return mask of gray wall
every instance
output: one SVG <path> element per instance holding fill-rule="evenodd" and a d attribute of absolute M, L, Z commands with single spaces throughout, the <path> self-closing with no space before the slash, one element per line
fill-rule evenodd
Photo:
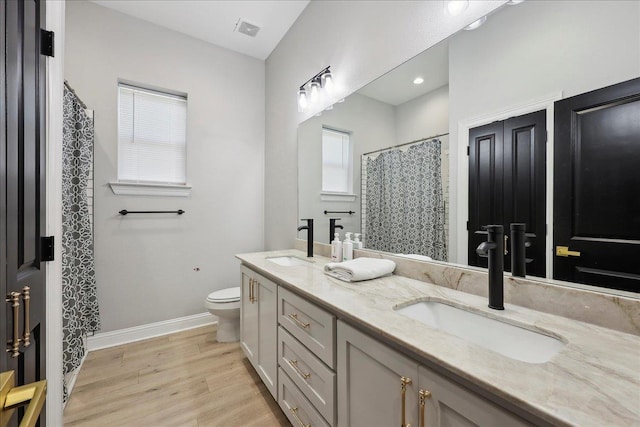
<path fill-rule="evenodd" d="M 234 253 L 255 251 L 263 249 L 264 217 L 263 179 L 264 175 L 264 62 L 212 45 L 84 1 L 69 1 L 66 8 L 66 46 L 65 77 L 88 107 L 95 110 L 95 246 L 97 281 L 103 332 L 205 312 L 203 305 L 206 295 L 214 290 L 239 285 L 238 263 L 234 258 Z M 115 196 L 107 183 L 117 179 L 117 82 L 120 78 L 188 93 L 188 119 L 187 178 L 193 189 L 190 198 Z M 131 210 L 183 209 L 187 212 L 180 217 L 168 215 L 122 217 L 116 213 L 123 208 Z"/>
<path fill-rule="evenodd" d="M 334 99 L 339 99 L 353 92 L 384 73 L 447 37 L 464 26 L 502 5 L 506 1 L 471 1 L 466 12 L 457 17 L 444 16 L 442 2 L 388 1 L 314 1 L 309 4 L 286 35 L 266 61 L 266 136 L 265 215 L 266 247 L 271 249 L 292 247 L 296 235 L 297 215 L 297 146 L 296 129 L 298 124 L 318 111 L 298 114 L 295 93 L 299 85 L 330 64 L 336 80 L 337 89 Z"/>
<path fill-rule="evenodd" d="M 448 86 L 445 85 L 414 99 L 399 105 L 396 108 L 396 142 L 400 144 L 437 134 L 441 134 L 449 132 L 449 101 Z"/>
<path fill-rule="evenodd" d="M 298 148 L 299 164 L 298 172 L 299 176 L 299 218 L 314 218 L 315 233 L 314 240 L 329 243 L 329 217 L 338 217 L 342 219 L 339 223 L 345 228 L 339 231 L 343 240 L 345 232 L 361 232 L 361 185 L 360 174 L 362 153 L 386 147 L 395 144 L 395 107 L 359 94 L 353 94 L 342 103 L 336 104 L 332 110 L 326 111 L 319 117 L 313 117 L 302 123 L 298 129 L 299 144 Z M 320 200 L 322 181 L 322 126 L 350 132 L 353 145 L 353 191 L 357 196 L 354 202 Z M 339 214 L 323 215 L 324 210 L 335 211 L 356 211 L 353 215 Z M 306 235 L 302 231 L 299 236 L 306 239 Z"/>
<path fill-rule="evenodd" d="M 510 107 L 525 104 L 537 98 L 562 92 L 563 97 L 568 97 L 640 76 L 640 1 L 564 1 L 554 2 L 530 0 L 491 15 L 485 25 L 478 30 L 459 33 L 449 41 L 451 158 L 451 224 L 456 224 L 456 214 L 467 216 L 466 207 L 459 209 L 460 200 L 466 200 L 467 194 L 466 184 L 458 185 L 458 122 Z M 456 227 L 453 226 L 451 242 L 456 242 Z M 455 254 L 455 246 L 450 253 Z"/>

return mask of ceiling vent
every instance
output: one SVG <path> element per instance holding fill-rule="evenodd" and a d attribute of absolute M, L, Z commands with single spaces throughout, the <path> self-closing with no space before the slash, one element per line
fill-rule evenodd
<path fill-rule="evenodd" d="M 237 22 L 235 29 L 238 32 L 247 35 L 251 37 L 255 37 L 261 28 L 256 25 L 252 24 L 241 19 Z"/>

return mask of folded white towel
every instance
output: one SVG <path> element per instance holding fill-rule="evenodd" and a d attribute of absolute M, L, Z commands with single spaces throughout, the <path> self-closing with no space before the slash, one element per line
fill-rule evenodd
<path fill-rule="evenodd" d="M 395 262 L 386 259 L 370 258 L 359 258 L 339 263 L 332 262 L 325 265 L 325 274 L 329 275 L 344 281 L 353 282 L 374 279 L 392 274 L 396 266 Z"/>

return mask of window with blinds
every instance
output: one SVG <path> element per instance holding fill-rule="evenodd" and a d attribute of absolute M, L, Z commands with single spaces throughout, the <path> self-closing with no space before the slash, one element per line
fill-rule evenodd
<path fill-rule="evenodd" d="M 168 184 L 186 184 L 186 137 L 187 101 L 186 97 L 137 87 L 119 83 L 118 88 L 118 180 L 122 182 Z"/>
<path fill-rule="evenodd" d="M 332 129 L 324 128 L 322 130 L 322 192 L 333 193 L 343 193 L 347 194 L 352 192 L 352 169 L 351 154 L 350 133 L 338 131 Z"/>

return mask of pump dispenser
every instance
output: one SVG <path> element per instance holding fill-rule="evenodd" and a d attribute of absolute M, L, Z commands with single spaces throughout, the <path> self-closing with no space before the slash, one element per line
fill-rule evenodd
<path fill-rule="evenodd" d="M 353 248 L 356 249 L 361 249 L 363 248 L 363 244 L 360 240 L 360 233 L 355 233 L 355 238 L 353 242 Z"/>
<path fill-rule="evenodd" d="M 333 262 L 341 262 L 342 260 L 342 243 L 339 239 L 339 233 L 337 232 L 333 234 L 335 235 L 334 239 L 331 244 L 331 258 Z"/>
<path fill-rule="evenodd" d="M 353 243 L 351 239 L 351 234 L 352 233 L 349 232 L 345 233 L 345 239 L 342 245 L 342 249 L 343 255 L 342 257 L 343 261 L 352 260 L 353 258 Z"/>

